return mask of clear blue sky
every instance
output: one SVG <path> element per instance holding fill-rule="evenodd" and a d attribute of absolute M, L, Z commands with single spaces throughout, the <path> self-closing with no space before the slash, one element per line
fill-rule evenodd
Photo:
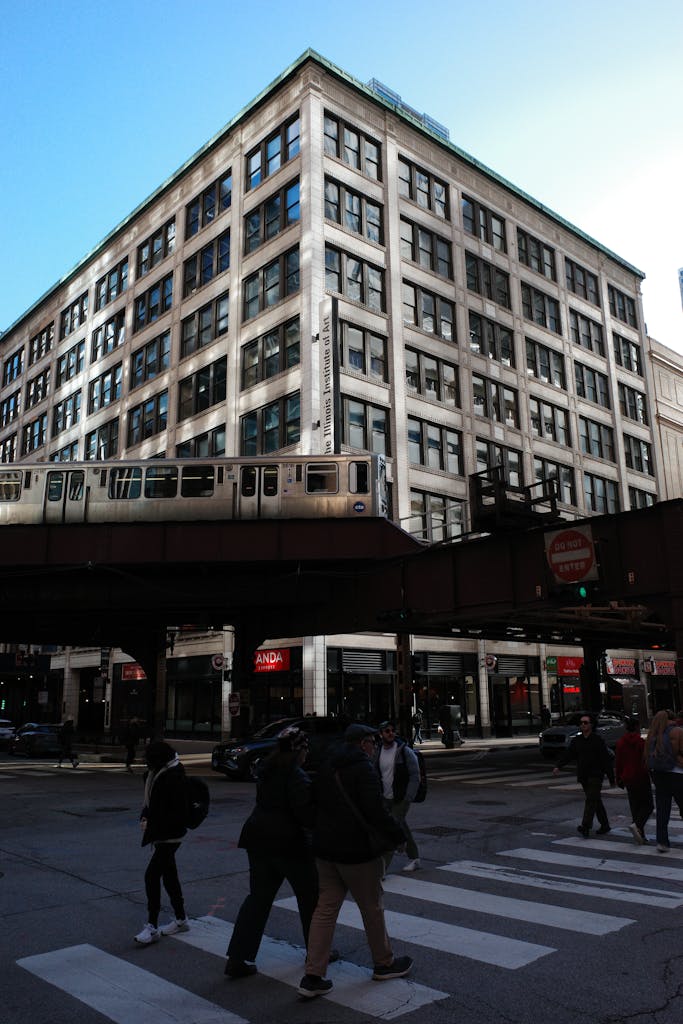
<path fill-rule="evenodd" d="M 12 322 L 309 46 L 363 82 L 375 76 L 400 94 L 406 102 L 449 126 L 452 141 L 645 272 L 644 303 L 649 333 L 683 352 L 683 316 L 676 272 L 683 264 L 683 4 L 678 0 L 576 0 L 570 5 L 551 0 L 425 0 L 417 4 L 403 0 L 347 0 L 343 3 L 213 0 L 118 0 L 0 0 L 1 49 L 0 57 L 0 330 Z"/>

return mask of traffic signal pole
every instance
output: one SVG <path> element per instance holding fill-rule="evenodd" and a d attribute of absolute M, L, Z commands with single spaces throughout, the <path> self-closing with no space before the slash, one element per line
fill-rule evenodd
<path fill-rule="evenodd" d="M 582 700 L 582 708 L 588 711 L 597 712 L 601 709 L 603 701 L 600 687 L 601 677 L 601 663 L 604 652 L 602 645 L 591 642 L 584 642 L 583 648 L 584 654 L 584 661 L 579 671 Z"/>

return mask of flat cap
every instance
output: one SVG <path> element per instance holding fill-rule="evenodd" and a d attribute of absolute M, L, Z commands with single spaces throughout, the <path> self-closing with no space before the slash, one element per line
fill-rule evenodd
<path fill-rule="evenodd" d="M 344 740 L 347 742 L 351 742 L 358 741 L 368 736 L 374 737 L 377 733 L 376 729 L 360 723 L 353 723 L 346 728 L 344 735 Z"/>

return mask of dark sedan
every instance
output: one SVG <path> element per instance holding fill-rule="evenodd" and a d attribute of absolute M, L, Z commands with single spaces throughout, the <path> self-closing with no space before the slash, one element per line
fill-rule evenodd
<path fill-rule="evenodd" d="M 574 712 L 542 732 L 539 737 L 540 750 L 542 755 L 548 759 L 556 757 L 568 748 L 572 738 L 580 733 L 579 725 L 581 717 L 591 713 L 583 712 Z M 593 716 L 595 722 L 594 729 L 605 741 L 608 747 L 614 748 L 618 740 L 625 732 L 625 724 L 623 718 L 611 713 L 602 712 Z"/>
<path fill-rule="evenodd" d="M 330 746 L 341 740 L 346 723 L 340 719 L 332 716 L 306 716 L 308 717 L 282 719 L 269 723 L 250 737 L 239 740 L 226 741 L 215 746 L 212 755 L 212 769 L 230 778 L 241 779 L 254 779 L 259 761 L 276 748 L 278 735 L 288 726 L 297 726 L 308 733 L 309 743 L 309 752 L 304 767 L 307 771 L 315 771 Z"/>
<path fill-rule="evenodd" d="M 60 754 L 61 748 L 59 738 L 60 724 L 27 723 L 16 730 L 14 737 L 10 740 L 8 750 L 11 755 L 40 756 L 55 756 Z"/>

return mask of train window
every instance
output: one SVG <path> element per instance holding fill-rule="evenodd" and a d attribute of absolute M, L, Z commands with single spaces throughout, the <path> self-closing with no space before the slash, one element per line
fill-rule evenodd
<path fill-rule="evenodd" d="M 137 499 L 141 496 L 142 469 L 138 467 L 111 468 L 108 492 L 109 498 L 118 499 Z"/>
<path fill-rule="evenodd" d="M 21 472 L 11 471 L 0 472 L 0 501 L 18 501 L 21 494 L 21 480 L 22 476 Z"/>
<path fill-rule="evenodd" d="M 338 466 L 334 463 L 308 463 L 306 466 L 306 493 L 338 493 Z"/>
<path fill-rule="evenodd" d="M 50 502 L 61 501 L 63 496 L 64 476 L 64 472 L 50 472 L 48 475 L 47 490 L 47 500 Z"/>
<path fill-rule="evenodd" d="M 365 494 L 369 493 L 369 466 L 367 462 L 358 461 L 349 463 L 349 489 L 351 493 L 358 493 Z"/>
<path fill-rule="evenodd" d="M 69 475 L 68 499 L 71 501 L 78 501 L 82 500 L 84 493 L 84 473 L 81 471 L 72 471 Z"/>
<path fill-rule="evenodd" d="M 178 488 L 178 469 L 174 466 L 155 466 L 146 470 L 145 477 L 145 497 L 155 499 L 172 498 L 176 497 Z"/>
<path fill-rule="evenodd" d="M 279 474 L 277 466 L 266 466 L 263 470 L 263 480 L 262 484 L 263 488 L 263 495 L 268 497 L 277 495 L 278 491 L 278 480 Z"/>
<path fill-rule="evenodd" d="M 181 490 L 182 497 L 211 497 L 214 492 L 214 467 L 210 465 L 198 465 L 200 466 L 183 467 L 182 471 Z"/>
<path fill-rule="evenodd" d="M 241 468 L 240 477 L 240 493 L 242 497 L 253 497 L 256 493 L 256 483 L 257 477 L 256 472 L 256 468 L 252 466 L 246 466 Z"/>

